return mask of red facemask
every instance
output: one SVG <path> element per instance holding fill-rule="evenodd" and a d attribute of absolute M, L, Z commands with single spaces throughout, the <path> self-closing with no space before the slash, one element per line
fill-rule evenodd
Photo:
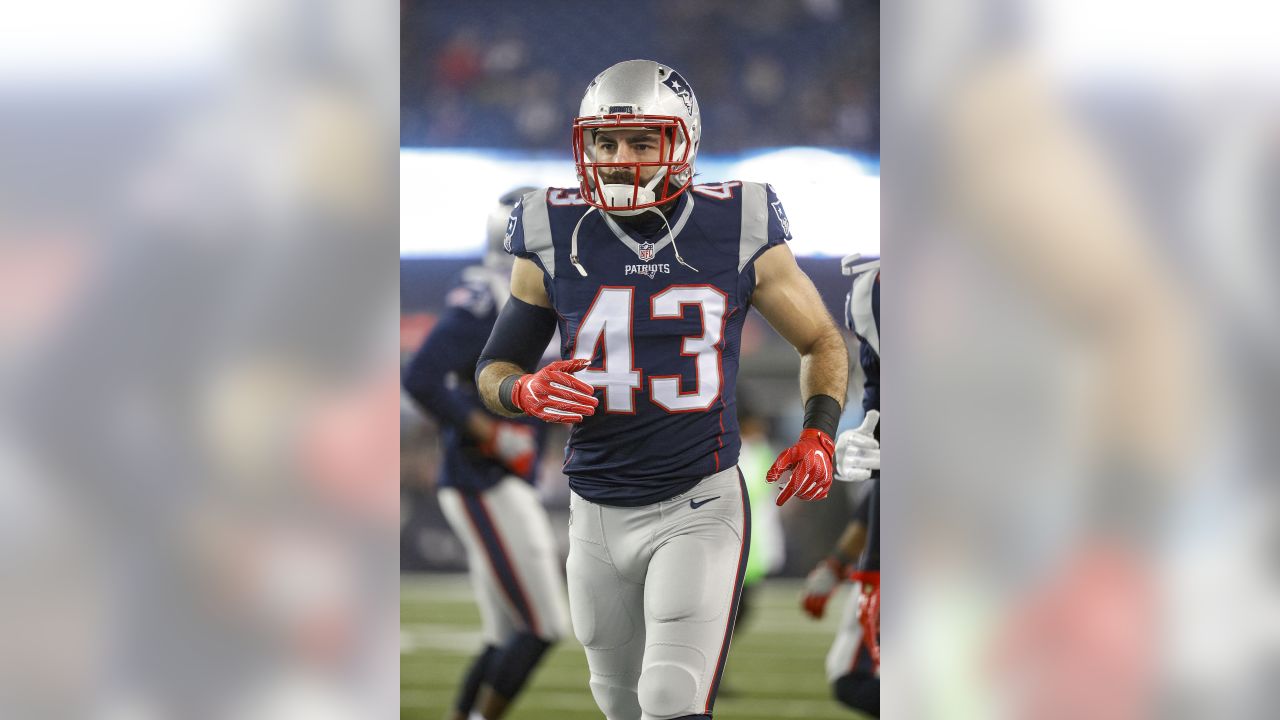
<path fill-rule="evenodd" d="M 590 205 L 604 211 L 619 211 L 638 210 L 665 204 L 675 199 L 693 183 L 690 164 L 691 146 L 688 129 L 684 120 L 675 116 L 658 116 L 627 114 L 577 117 L 573 124 L 573 150 L 582 198 Z M 658 160 L 641 162 L 594 162 L 593 153 L 594 132 L 601 130 L 623 130 L 628 129 L 659 130 L 659 145 Z M 600 172 L 614 168 L 631 168 L 635 180 L 627 186 L 606 183 Z M 644 168 L 657 167 L 656 184 L 640 182 Z"/>

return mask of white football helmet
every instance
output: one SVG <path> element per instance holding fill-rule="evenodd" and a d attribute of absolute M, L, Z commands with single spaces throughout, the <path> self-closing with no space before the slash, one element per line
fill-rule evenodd
<path fill-rule="evenodd" d="M 509 228 L 510 217 L 514 207 L 526 193 L 538 189 L 532 186 L 522 186 L 509 191 L 500 197 L 497 204 L 491 211 L 487 219 L 486 234 L 486 248 L 484 258 L 484 264 L 497 270 L 509 272 L 513 259 L 505 250 L 505 241 Z"/>
<path fill-rule="evenodd" d="M 648 60 L 631 60 L 616 64 L 599 74 L 588 87 L 573 125 L 573 151 L 582 197 L 589 205 L 616 215 L 633 215 L 674 200 L 691 185 L 701 129 L 698 103 L 692 89 L 681 75 L 670 67 Z M 593 154 L 596 131 L 643 128 L 660 130 L 659 160 L 655 162 L 615 163 L 596 162 Z M 635 171 L 635 183 L 609 184 L 601 181 L 599 169 L 631 166 Z M 642 167 L 658 166 L 658 171 L 646 184 L 640 185 Z"/>

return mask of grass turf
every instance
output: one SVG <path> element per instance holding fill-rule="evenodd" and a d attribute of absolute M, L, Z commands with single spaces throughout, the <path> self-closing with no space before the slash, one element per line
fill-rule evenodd
<path fill-rule="evenodd" d="M 837 704 L 831 697 L 824 675 L 824 661 L 847 590 L 833 597 L 823 621 L 811 621 L 799 611 L 799 582 L 768 580 L 757 590 L 751 614 L 735 635 L 714 713 L 717 720 L 777 720 L 783 718 L 857 718 L 856 714 Z M 404 575 L 401 587 L 401 717 L 416 720 L 441 720 L 452 705 L 458 683 L 479 646 L 479 618 L 465 575 Z M 572 635 L 549 653 L 507 717 L 513 720 L 598 720 L 602 717 L 590 694 L 585 654 Z"/>

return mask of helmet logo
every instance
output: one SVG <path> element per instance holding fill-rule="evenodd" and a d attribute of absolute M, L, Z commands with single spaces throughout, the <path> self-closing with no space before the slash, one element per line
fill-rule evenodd
<path fill-rule="evenodd" d="M 692 92 L 690 86 L 678 72 L 672 70 L 670 74 L 664 79 L 660 81 L 680 97 L 689 113 L 693 114 L 692 97 Z"/>

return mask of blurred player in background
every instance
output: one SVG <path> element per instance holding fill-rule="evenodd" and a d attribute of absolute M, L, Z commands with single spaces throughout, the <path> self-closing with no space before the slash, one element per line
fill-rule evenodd
<path fill-rule="evenodd" d="M 785 538 L 779 509 L 775 502 L 766 476 L 777 454 L 769 441 L 767 419 L 739 400 L 739 423 L 740 427 L 741 447 L 738 465 L 744 477 L 750 501 L 753 524 L 749 556 L 738 617 L 740 622 L 749 612 L 749 598 L 754 587 L 768 575 L 780 569 L 785 561 Z"/>
<path fill-rule="evenodd" d="M 822 619 L 829 598 L 845 580 L 852 583 L 840 620 L 835 639 L 826 659 L 826 674 L 836 699 L 847 707 L 878 718 L 880 688 L 877 633 L 878 625 L 872 614 L 878 599 L 878 572 L 873 574 L 858 571 L 859 559 L 868 548 L 873 484 L 864 485 L 854 512 L 854 518 L 845 529 L 829 557 L 820 562 L 806 579 L 802 605 L 805 612 L 816 619 Z"/>
<path fill-rule="evenodd" d="M 845 258 L 842 264 L 845 274 L 854 276 L 852 288 L 846 299 L 846 324 L 859 340 L 859 360 L 865 378 L 862 403 L 865 417 L 860 427 L 840 434 L 836 452 L 836 478 L 848 481 L 870 481 L 855 510 L 854 517 L 841 536 L 832 553 L 815 567 L 806 579 L 802 607 L 813 618 L 822 618 L 829 596 L 846 580 L 854 581 L 835 640 L 826 660 L 827 674 L 837 700 L 851 708 L 879 718 L 879 463 L 879 258 L 865 258 L 855 255 Z"/>
<path fill-rule="evenodd" d="M 495 416 L 484 409 L 472 380 L 478 358 L 502 307 L 507 303 L 511 260 L 501 250 L 509 213 L 527 187 L 502 196 L 488 223 L 489 244 L 483 265 L 466 268 L 459 284 L 446 295 L 447 309 L 408 366 L 403 383 L 406 390 L 440 425 L 445 458 L 440 474 L 439 500 L 447 521 L 463 542 L 482 620 L 484 646 L 465 677 L 456 701 L 453 720 L 493 720 L 502 717 L 550 646 L 567 632 L 567 616 L 556 548 L 548 518 L 533 487 L 546 426 L 530 417 L 511 419 Z"/>
<path fill-rule="evenodd" d="M 777 455 L 769 441 L 768 421 L 748 404 L 740 390 L 738 396 L 741 447 L 738 464 L 744 478 L 749 498 L 752 522 L 750 550 L 734 627 L 734 639 L 743 632 L 743 624 L 750 615 L 756 603 L 754 599 L 762 581 L 770 574 L 780 569 L 784 565 L 786 541 L 779 508 L 774 501 L 771 487 L 766 478 L 768 471 Z M 721 686 L 720 694 L 725 697 L 738 694 L 738 687 L 730 684 L 727 677 Z"/>
<path fill-rule="evenodd" d="M 741 331 L 752 304 L 801 355 L 800 391 L 805 410 L 804 431 L 765 474 L 770 482 L 787 478 L 777 500 L 825 498 L 832 480 L 834 437 L 847 386 L 847 349 L 821 299 L 787 247 L 790 223 L 768 184 L 737 182 L 692 186 L 701 128 L 699 108 L 689 82 L 671 67 L 636 59 L 610 67 L 590 83 L 573 126 L 573 146 L 580 187 L 527 193 L 512 214 L 505 243 L 515 260 L 511 292 L 482 356 L 477 383 L 489 409 L 572 425 L 565 468 L 571 490 L 569 590 L 574 631 L 586 650 L 593 696 L 609 720 L 710 719 L 728 648 L 751 543 L 749 500 L 737 463 L 740 449 L 735 398 Z M 558 325 L 563 360 L 531 372 Z"/>

